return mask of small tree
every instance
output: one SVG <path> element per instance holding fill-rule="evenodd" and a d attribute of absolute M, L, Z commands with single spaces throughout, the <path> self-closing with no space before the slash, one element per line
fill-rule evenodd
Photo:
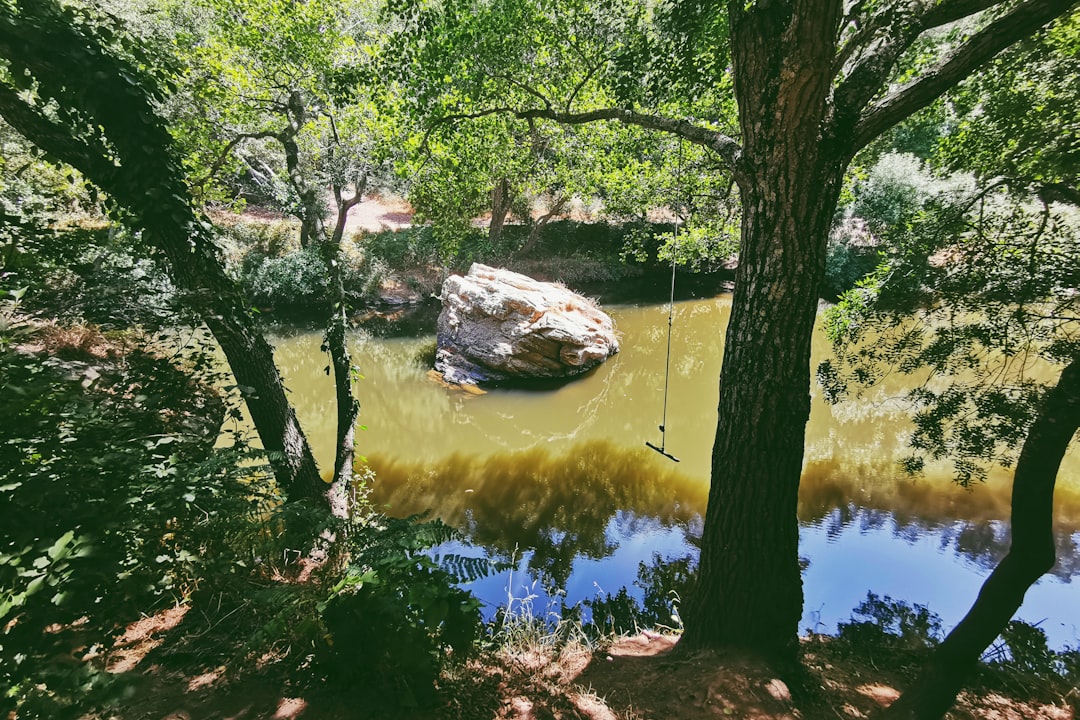
<path fill-rule="evenodd" d="M 842 399 L 852 386 L 872 384 L 889 372 L 920 373 L 930 369 L 930 378 L 907 395 L 915 409 L 912 454 L 903 464 L 911 471 L 920 471 L 926 460 L 952 462 L 957 482 L 967 486 L 982 479 L 989 464 L 1016 464 L 1013 484 L 1010 551 L 989 577 L 968 614 L 935 651 L 919 679 L 885 714 L 896 718 L 935 718 L 945 714 L 975 663 L 1020 606 L 1027 588 L 1054 565 L 1053 492 L 1060 461 L 1080 425 L 1080 319 L 1073 289 L 1080 280 L 1080 228 L 1062 207 L 1033 203 L 1030 196 L 1013 196 L 998 183 L 958 197 L 940 197 L 895 235 L 902 241 L 895 256 L 869 281 L 847 294 L 827 318 L 838 360 L 818 367 L 818 377 L 832 402 Z M 1062 368 L 1053 382 L 1050 368 Z"/>

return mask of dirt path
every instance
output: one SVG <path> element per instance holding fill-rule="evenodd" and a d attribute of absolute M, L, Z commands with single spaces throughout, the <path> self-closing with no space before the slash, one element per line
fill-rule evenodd
<path fill-rule="evenodd" d="M 346 224 L 346 234 L 362 231 L 375 232 L 382 230 L 396 230 L 411 227 L 413 212 L 410 206 L 404 201 L 396 198 L 372 196 L 366 196 L 360 204 L 356 206 L 350 211 Z M 333 202 L 328 205 L 333 208 Z"/>

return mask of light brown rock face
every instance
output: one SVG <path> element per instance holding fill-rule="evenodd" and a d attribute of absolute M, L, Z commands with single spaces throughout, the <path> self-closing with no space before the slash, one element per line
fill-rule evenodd
<path fill-rule="evenodd" d="M 438 320 L 438 349 L 435 367 L 449 383 L 466 384 L 515 378 L 551 378 L 582 374 L 619 351 L 613 321 L 591 300 L 569 290 L 560 284 L 540 282 L 521 274 L 474 263 L 466 276 L 449 276 L 442 288 L 443 309 Z"/>

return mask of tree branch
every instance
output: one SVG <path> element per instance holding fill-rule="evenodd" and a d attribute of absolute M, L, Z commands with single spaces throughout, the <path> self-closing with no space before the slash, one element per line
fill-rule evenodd
<path fill-rule="evenodd" d="M 507 114 L 522 120 L 545 119 L 568 125 L 579 125 L 602 121 L 614 121 L 629 125 L 671 133 L 716 152 L 738 181 L 744 177 L 742 166 L 742 149 L 738 142 L 725 134 L 681 120 L 640 113 L 628 109 L 614 108 L 605 108 L 579 113 L 561 112 L 550 109 L 537 109 L 520 110 L 508 107 L 495 107 L 471 113 L 450 114 L 438 119 L 426 132 L 419 147 L 426 149 L 431 134 L 441 126 L 465 120 L 476 119 L 498 114 Z"/>
<path fill-rule="evenodd" d="M 863 113 L 855 128 L 854 150 L 858 150 L 886 130 L 929 104 L 1010 45 L 1034 33 L 1051 21 L 1077 5 L 1077 0 L 1029 0 L 977 33 L 938 65 L 917 79 L 898 88 Z M 955 0 L 959 2 L 974 2 L 974 0 Z"/>
<path fill-rule="evenodd" d="M 738 142 L 726 135 L 682 120 L 640 113 L 629 109 L 611 108 L 604 108 L 581 113 L 566 113 L 537 109 L 514 112 L 515 116 L 524 119 L 530 118 L 547 119 L 560 123 L 572 125 L 585 124 L 598 121 L 616 121 L 625 124 L 670 133 L 707 148 L 716 152 L 737 178 L 742 178 L 742 149 Z"/>
<path fill-rule="evenodd" d="M 192 186 L 201 187 L 212 179 L 225 162 L 232 151 L 239 143 L 247 140 L 256 139 L 275 138 L 280 140 L 280 134 L 270 131 L 264 131 L 256 133 L 244 133 L 237 136 L 232 139 L 221 152 L 206 174 L 192 182 Z"/>
<path fill-rule="evenodd" d="M 854 120 L 868 103 L 883 90 L 898 60 L 924 32 L 964 18 L 1000 4 L 1006 0 L 945 0 L 939 4 L 923 3 L 902 9 L 892 7 L 870 18 L 841 48 L 833 64 L 833 76 L 837 77 L 857 54 L 874 48 L 851 66 L 835 92 L 837 110 L 840 115 Z"/>
<path fill-rule="evenodd" d="M 111 154 L 104 145 L 79 138 L 69 130 L 55 124 L 21 99 L 15 91 L 6 85 L 0 84 L 0 114 L 9 125 L 25 137 L 33 138 L 33 142 L 52 157 L 71 164 L 89 177 L 93 177 L 100 182 L 102 178 L 115 179 L 117 168 L 106 161 Z M 109 193 L 113 190 L 111 181 L 102 185 L 102 189 Z"/>

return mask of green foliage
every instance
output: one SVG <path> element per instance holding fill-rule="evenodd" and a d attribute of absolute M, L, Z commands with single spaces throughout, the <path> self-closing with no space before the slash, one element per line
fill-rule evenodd
<path fill-rule="evenodd" d="M 983 478 L 989 463 L 1009 464 L 1039 407 L 1049 368 L 1077 356 L 1075 294 L 1080 266 L 1080 237 L 1074 217 L 1045 205 L 1041 207 L 994 184 L 976 192 L 939 195 L 890 234 L 893 251 L 878 272 L 843 297 L 825 316 L 837 359 L 820 365 L 817 375 L 831 401 L 841 400 L 852 390 L 879 382 L 891 371 L 922 378 L 906 398 L 916 410 L 911 445 L 914 453 L 904 466 L 917 471 L 927 459 L 952 461 L 957 481 L 964 484 Z"/>
<path fill-rule="evenodd" d="M 0 286 L 27 285 L 34 288 L 25 305 L 26 311 L 73 323 L 91 323 L 107 329 L 124 329 L 138 326 L 152 331 L 185 317 L 182 299 L 168 278 L 155 253 L 141 239 L 122 227 L 64 227 L 57 229 L 35 228 L 21 238 L 19 255 L 0 274 Z"/>
<path fill-rule="evenodd" d="M 135 350 L 113 360 L 63 361 L 9 351 L 0 356 L 0 410 L 9 421 L 0 426 L 0 588 L 0 651 L 7 660 L 0 667 L 0 681 L 9 691 L 6 700 L 31 715 L 53 715 L 58 708 L 87 702 L 86 691 L 107 686 L 91 667 L 75 660 L 69 665 L 56 665 L 55 655 L 70 655 L 76 646 L 108 643 L 119 624 L 157 606 L 186 599 L 206 576 L 237 571 L 239 562 L 220 553 L 230 534 L 225 530 L 268 495 L 265 476 L 255 467 L 241 469 L 244 451 L 211 450 L 224 409 L 217 394 L 162 357 Z"/>
<path fill-rule="evenodd" d="M 248 287 L 250 295 L 255 303 L 280 307 L 299 306 L 325 306 L 328 301 L 329 278 L 323 261 L 317 249 L 310 247 L 291 252 L 279 257 L 264 257 L 254 254 L 249 254 L 245 260 L 244 284 Z"/>
<path fill-rule="evenodd" d="M 410 269 L 444 263 L 443 248 L 434 229 L 428 225 L 398 230 L 386 230 L 363 235 L 360 241 L 364 252 L 371 258 L 376 258 L 386 263 L 389 268 L 396 270 Z"/>
<path fill-rule="evenodd" d="M 480 630 L 480 601 L 454 583 L 488 572 L 474 563 L 441 562 L 423 553 L 428 547 L 454 536 L 452 529 L 438 523 L 415 524 L 414 519 L 401 520 L 382 518 L 376 532 L 364 532 L 341 579 L 330 590 L 330 596 L 320 607 L 327 632 L 334 671 L 348 676 L 378 673 L 389 679 L 400 675 L 414 692 L 431 687 L 446 649 L 454 660 L 468 658 Z M 449 571 L 457 564 L 466 577 L 457 577 Z"/>
<path fill-rule="evenodd" d="M 1043 31 L 1003 52 L 981 72 L 973 76 L 951 93 L 952 105 L 956 112 L 955 127 L 941 141 L 941 157 L 950 167 L 970 170 L 985 178 L 1004 177 L 1016 185 L 1018 191 L 1025 188 L 1044 194 L 1047 198 L 1077 203 L 1078 169 L 1080 165 L 1080 145 L 1075 117 L 1080 95 L 1080 17 L 1073 12 L 1065 15 Z"/>
<path fill-rule="evenodd" d="M 925 217 L 938 202 L 952 197 L 966 187 L 965 179 L 958 177 L 943 179 L 934 177 L 922 161 L 912 155 L 889 151 L 880 155 L 872 166 L 852 172 L 846 184 L 841 205 L 827 247 L 824 296 L 836 299 L 866 278 L 885 259 L 890 249 L 910 242 L 909 237 L 924 232 Z"/>
<path fill-rule="evenodd" d="M 876 248 L 859 247 L 841 242 L 830 242 L 826 256 L 824 297 L 839 298 L 843 293 L 856 287 L 860 282 L 874 271 L 882 259 L 882 255 Z"/>

